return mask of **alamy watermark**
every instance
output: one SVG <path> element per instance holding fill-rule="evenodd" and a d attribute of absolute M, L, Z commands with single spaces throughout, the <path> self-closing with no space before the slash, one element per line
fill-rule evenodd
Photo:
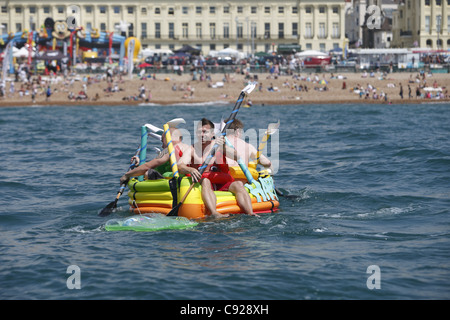
<path fill-rule="evenodd" d="M 81 289 L 81 269 L 76 265 L 71 265 L 67 267 L 66 273 L 71 275 L 67 278 L 66 285 L 68 289 Z"/>
<path fill-rule="evenodd" d="M 75 5 L 69 5 L 66 10 L 67 17 L 66 20 L 67 25 L 69 29 L 76 29 L 79 25 L 81 21 L 81 9 L 79 6 Z"/>
<path fill-rule="evenodd" d="M 380 7 L 376 5 L 371 5 L 367 7 L 366 12 L 369 16 L 366 22 L 367 28 L 372 30 L 375 29 L 379 29 L 381 28 L 382 20 L 382 14 L 381 7 Z"/>
<path fill-rule="evenodd" d="M 381 289 L 381 270 L 379 266 L 377 265 L 371 265 L 367 267 L 366 273 L 371 274 L 368 278 L 366 282 L 367 288 L 371 290 L 376 289 Z"/>

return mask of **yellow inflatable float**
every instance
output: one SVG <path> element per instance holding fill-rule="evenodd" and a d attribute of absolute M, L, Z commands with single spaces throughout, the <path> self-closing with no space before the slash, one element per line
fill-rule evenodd
<path fill-rule="evenodd" d="M 129 181 L 128 186 L 129 190 L 128 195 L 129 199 L 130 211 L 135 214 L 156 213 L 161 213 L 167 215 L 188 190 L 192 182 L 191 177 L 183 177 L 178 180 L 168 177 L 163 179 L 139 181 L 138 179 L 133 179 Z M 249 194 L 252 201 L 252 205 L 254 213 L 261 213 L 274 212 L 278 210 L 279 204 L 272 177 L 265 171 L 257 172 L 254 168 L 250 170 L 255 179 L 252 184 L 246 183 L 245 187 Z M 202 200 L 201 193 L 202 186 L 196 184 L 183 203 L 178 211 L 178 215 L 190 219 L 200 219 L 204 218 L 209 214 Z M 217 212 L 224 214 L 240 214 L 244 212 L 239 206 L 233 193 L 226 191 L 214 191 L 217 199 Z M 206 174 L 212 183 L 221 183 L 226 178 L 223 173 L 210 172 Z M 236 174 L 236 177 L 245 175 L 239 171 L 239 167 L 230 167 L 230 173 Z"/>

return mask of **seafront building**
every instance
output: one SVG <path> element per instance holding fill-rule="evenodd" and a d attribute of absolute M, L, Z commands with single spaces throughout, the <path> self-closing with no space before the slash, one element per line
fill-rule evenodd
<path fill-rule="evenodd" d="M 449 36 L 450 30 L 450 0 L 403 0 L 400 1 L 398 10 L 394 12 L 393 19 L 393 38 L 392 47 L 403 48 L 426 48 L 436 50 L 446 50 L 450 48 L 450 40 Z"/>
<path fill-rule="evenodd" d="M 346 0 L 346 34 L 351 48 L 360 48 L 358 47 L 379 49 L 384 48 L 390 48 L 393 36 L 392 33 L 392 22 L 393 14 L 398 8 L 399 0 Z M 379 25 L 373 28 L 367 28 L 367 21 L 376 18 L 379 13 Z M 377 11 L 372 11 L 370 6 L 376 6 L 380 9 Z"/>
<path fill-rule="evenodd" d="M 218 1 L 196 0 L 183 1 L 179 0 L 140 0 L 136 1 L 104 0 L 51 0 L 43 1 L 21 0 L 0 0 L 0 22 L 3 27 L 0 33 L 17 32 L 28 30 L 38 30 L 49 17 L 56 21 L 60 20 L 65 21 L 69 15 L 79 16 L 79 24 L 89 30 L 96 30 L 102 32 L 126 32 L 126 36 L 134 36 L 140 39 L 143 48 L 158 49 L 176 49 L 184 45 L 189 45 L 200 49 L 206 55 L 209 51 L 230 48 L 249 53 L 276 50 L 283 47 L 289 50 L 319 50 L 325 52 L 338 47 L 342 48 L 345 43 L 345 0 L 278 0 Z"/>

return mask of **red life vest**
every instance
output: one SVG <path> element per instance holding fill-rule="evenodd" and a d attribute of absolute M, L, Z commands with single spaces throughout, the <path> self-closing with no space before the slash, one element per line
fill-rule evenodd
<path fill-rule="evenodd" d="M 234 181 L 234 178 L 230 175 L 229 170 L 228 164 L 227 164 L 225 155 L 221 152 L 216 152 L 216 159 L 221 159 L 222 161 L 216 161 L 212 164 L 208 166 L 207 171 L 202 174 L 202 178 L 208 178 L 215 187 L 216 190 L 220 189 L 224 185 Z"/>

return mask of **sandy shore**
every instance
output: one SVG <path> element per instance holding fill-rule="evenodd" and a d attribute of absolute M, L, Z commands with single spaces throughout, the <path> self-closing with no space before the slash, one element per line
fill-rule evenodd
<path fill-rule="evenodd" d="M 182 75 L 172 74 L 157 74 L 144 80 L 138 79 L 136 74 L 132 80 L 125 76 L 120 80 L 117 76 L 112 83 L 108 83 L 105 78 L 97 79 L 95 75 L 91 75 L 91 81 L 85 81 L 89 75 L 80 75 L 72 81 L 65 81 L 60 76 L 58 81 L 51 83 L 52 95 L 47 100 L 45 89 L 50 80 L 42 84 L 33 104 L 30 92 L 25 91 L 20 95 L 21 82 L 15 82 L 14 93 L 10 93 L 10 82 L 6 83 L 6 97 L 0 98 L 0 107 L 43 105 L 123 105 L 149 103 L 164 105 L 214 102 L 221 103 L 234 103 L 247 82 L 243 74 L 229 74 L 226 80 L 224 74 L 211 74 L 209 81 L 192 80 L 192 75 L 187 73 Z M 251 101 L 255 106 L 259 105 L 332 103 L 336 104 L 347 103 L 424 103 L 450 101 L 450 97 L 446 89 L 450 87 L 450 77 L 446 74 L 439 74 L 427 75 L 424 79 L 421 75 L 416 82 L 417 73 L 395 73 L 384 75 L 377 73 L 372 77 L 361 73 L 348 73 L 336 74 L 332 73 L 312 74 L 303 73 L 299 75 L 285 75 L 274 77 L 269 74 L 257 74 L 258 85 L 250 97 Z M 422 87 L 421 93 L 426 93 L 423 87 L 441 87 L 444 97 L 439 99 L 416 98 L 416 87 Z M 71 91 L 76 97 L 83 88 L 85 83 L 88 99 L 84 100 L 69 100 L 68 96 Z M 145 87 L 146 99 L 136 99 L 139 95 L 141 85 Z M 365 90 L 361 96 L 353 89 L 361 87 Z M 116 92 L 107 92 L 108 87 L 120 89 Z M 400 96 L 400 86 L 403 86 L 403 100 Z M 381 97 L 383 93 L 387 95 L 387 100 Z M 319 83 L 324 79 L 328 84 Z M 302 91 L 297 90 L 300 86 L 304 87 Z M 409 85 L 411 89 L 411 97 L 409 97 Z M 379 98 L 374 99 L 375 91 Z M 275 91 L 268 91 L 271 87 Z M 432 95 L 437 95 L 435 90 Z"/>

